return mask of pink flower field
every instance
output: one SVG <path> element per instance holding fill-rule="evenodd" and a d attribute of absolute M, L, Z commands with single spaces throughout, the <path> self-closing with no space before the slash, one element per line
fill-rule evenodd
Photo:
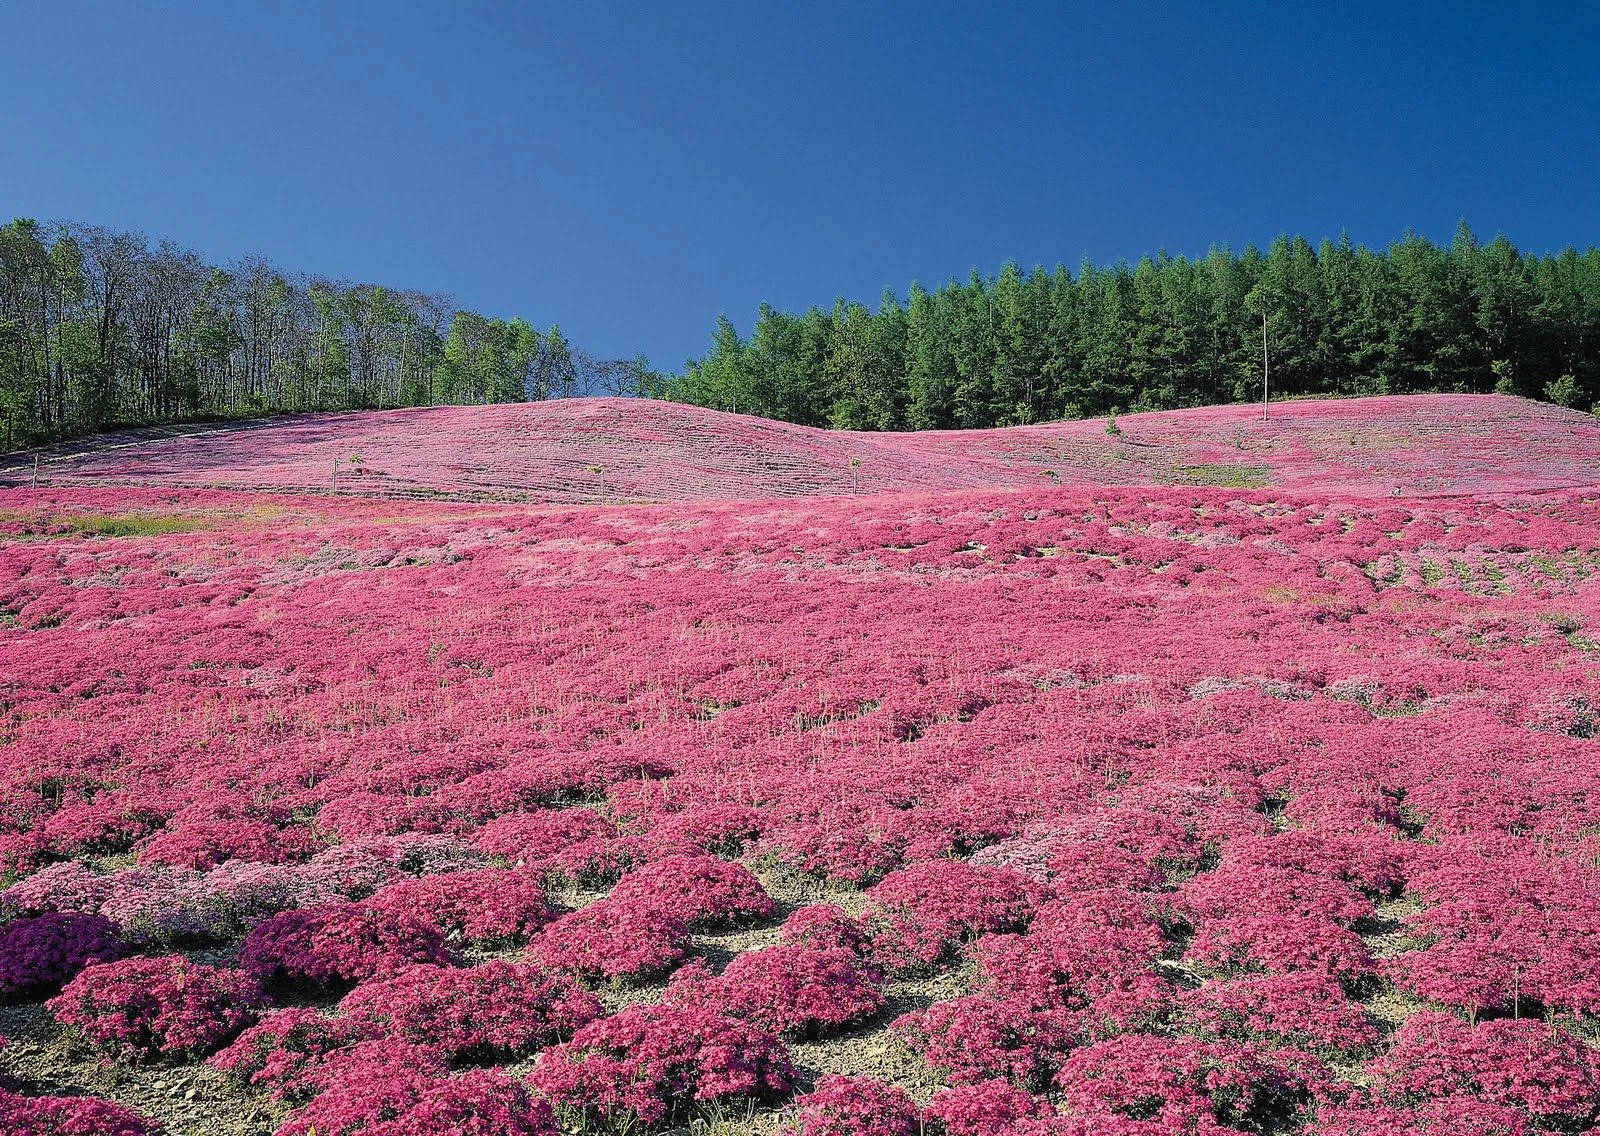
<path fill-rule="evenodd" d="M 1007 488 L 1035 489 L 1067 484 L 1268 486 L 1300 492 L 1413 496 L 1583 487 L 1600 482 L 1600 424 L 1593 416 L 1543 403 L 1495 395 L 1417 395 L 1279 403 L 1263 421 L 1260 406 L 1238 405 L 1124 415 L 1112 435 L 1103 419 L 1009 428 L 893 434 L 824 430 L 670 403 L 613 399 L 581 399 L 475 407 L 434 407 L 348 415 L 310 415 L 223 426 L 170 427 L 67 444 L 41 453 L 40 478 L 53 486 L 159 485 L 168 487 L 293 491 L 573 503 L 687 501 Z M 33 454 L 0 457 L 0 483 L 32 485 Z"/>
<path fill-rule="evenodd" d="M 1600 422 L 1495 396 L 1282 405 L 1126 416 L 1113 436 L 1099 422 L 917 437 L 828 434 L 689 409 L 607 401 L 354 415 L 82 446 L 0 492 L 0 1132 L 73 1136 L 552 1136 L 556 1132 L 1006 1135 L 1515 1136 L 1595 1130 L 1600 1101 Z M 325 493 L 334 455 L 364 467 Z"/>

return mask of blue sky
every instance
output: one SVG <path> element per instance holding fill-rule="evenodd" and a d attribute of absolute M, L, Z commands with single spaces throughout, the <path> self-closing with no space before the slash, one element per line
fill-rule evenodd
<path fill-rule="evenodd" d="M 1589 4 L 787 4 L 559 3 L 91 3 L 0 0 L 0 213 L 90 221 L 176 239 L 218 260 L 258 251 L 293 269 L 453 293 L 464 307 L 562 325 L 570 337 L 604 354 L 643 352 L 669 370 L 704 349 L 719 311 L 748 329 L 759 301 L 795 308 L 938 282 L 1014 258 L 1025 266 L 1263 243 L 1284 232 L 1387 244 L 1407 227 L 1446 240 L 1460 217 L 1538 251 L 1600 242 L 1600 23 Z"/>

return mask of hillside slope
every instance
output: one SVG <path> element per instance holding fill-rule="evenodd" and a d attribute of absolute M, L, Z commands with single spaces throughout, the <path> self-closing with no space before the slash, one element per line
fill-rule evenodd
<path fill-rule="evenodd" d="M 736 499 L 1073 484 L 1203 484 L 1256 486 L 1368 496 L 1529 491 L 1600 484 L 1600 421 L 1589 415 L 1515 398 L 1490 395 L 1418 395 L 1283 403 L 1264 422 L 1258 407 L 1236 405 L 1124 416 L 1116 436 L 1099 420 L 986 430 L 883 434 L 829 431 L 676 404 L 618 399 L 581 399 L 529 404 L 434 408 L 294 417 L 231 425 L 130 432 L 13 456 L 0 466 L 0 480 L 13 485 L 31 482 L 37 455 L 41 481 L 55 486 L 133 485 L 339 491 L 375 495 L 498 497 L 553 502 Z"/>

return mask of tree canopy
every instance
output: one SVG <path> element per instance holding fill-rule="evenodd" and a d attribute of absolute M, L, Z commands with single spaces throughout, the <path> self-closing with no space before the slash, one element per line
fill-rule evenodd
<path fill-rule="evenodd" d="M 290 273 L 257 256 L 219 267 L 182 246 L 94 226 L 16 219 L 0 229 L 0 443 L 9 448 L 115 426 L 286 412 L 533 400 L 593 393 L 632 394 L 653 384 L 647 360 L 601 360 L 572 345 L 557 327 L 541 332 L 523 318 L 498 319 L 459 309 L 448 296 Z"/>
<path fill-rule="evenodd" d="M 1279 237 L 1266 251 L 1214 249 L 1198 260 L 1160 254 L 1129 264 L 1029 270 L 1008 262 L 993 279 L 976 274 L 930 291 L 913 282 L 905 302 L 887 291 L 875 310 L 841 298 L 831 308 L 783 313 L 763 304 L 747 340 L 725 316 L 718 320 L 710 351 L 657 390 L 665 398 L 814 425 L 876 430 L 1003 426 L 1135 410 L 1195 406 L 1260 398 L 1264 316 L 1273 396 L 1352 395 L 1431 391 L 1512 393 L 1587 409 L 1600 400 L 1600 249 L 1539 255 L 1519 251 L 1504 235 L 1482 244 L 1463 222 L 1448 248 L 1411 233 L 1381 252 L 1338 239 L 1314 247 L 1303 238 Z"/>

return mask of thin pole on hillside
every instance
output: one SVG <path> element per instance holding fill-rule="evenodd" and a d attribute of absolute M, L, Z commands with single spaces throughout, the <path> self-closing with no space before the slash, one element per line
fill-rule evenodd
<path fill-rule="evenodd" d="M 1268 384 L 1269 366 L 1267 330 L 1267 314 L 1265 306 L 1263 306 L 1262 317 L 1263 361 L 1263 417 L 1265 421 L 1269 416 L 1269 389 Z"/>

